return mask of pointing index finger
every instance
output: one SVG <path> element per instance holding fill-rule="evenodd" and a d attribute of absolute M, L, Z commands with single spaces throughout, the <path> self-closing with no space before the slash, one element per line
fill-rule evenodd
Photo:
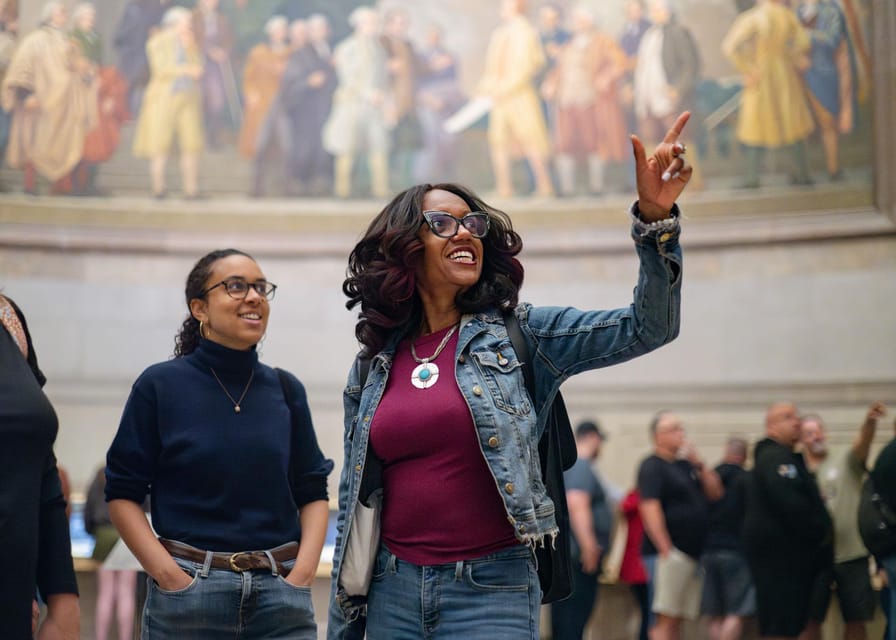
<path fill-rule="evenodd" d="M 671 144 L 675 143 L 683 130 L 691 115 L 689 111 L 685 111 L 680 115 L 664 137 L 663 142 Z"/>

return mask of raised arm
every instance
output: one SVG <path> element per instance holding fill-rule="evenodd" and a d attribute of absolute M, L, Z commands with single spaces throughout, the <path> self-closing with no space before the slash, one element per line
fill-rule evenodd
<path fill-rule="evenodd" d="M 711 503 L 719 500 L 724 496 L 725 490 L 721 479 L 716 471 L 706 466 L 696 450 L 689 442 L 686 446 L 686 456 L 688 460 L 697 472 L 699 481 L 704 495 Z"/>
<path fill-rule="evenodd" d="M 534 399 L 542 407 L 566 378 L 585 371 L 620 363 L 649 352 L 671 341 L 678 335 L 680 323 L 682 257 L 678 240 L 679 234 L 678 211 L 675 203 L 691 176 L 693 170 L 685 161 L 686 146 L 679 139 L 691 114 L 684 111 L 649 158 L 637 135 L 631 138 L 636 164 L 639 200 L 631 209 L 633 220 L 632 233 L 640 260 L 640 270 L 632 304 L 627 307 L 611 310 L 582 311 L 571 307 L 533 307 L 522 304 L 517 313 L 523 331 L 531 345 L 536 377 L 551 377 L 553 381 L 538 386 L 547 390 L 544 397 Z"/>
<path fill-rule="evenodd" d="M 863 465 L 867 466 L 867 461 L 871 446 L 876 430 L 878 420 L 886 415 L 886 406 L 880 402 L 875 402 L 869 407 L 864 420 L 860 427 L 852 447 L 853 454 Z"/>

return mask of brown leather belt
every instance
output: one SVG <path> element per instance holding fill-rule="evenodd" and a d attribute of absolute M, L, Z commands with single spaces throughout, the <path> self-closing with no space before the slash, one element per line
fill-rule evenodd
<path fill-rule="evenodd" d="M 299 543 L 291 542 L 267 551 L 262 550 L 238 552 L 213 552 L 210 567 L 217 569 L 224 569 L 236 572 L 241 572 L 253 570 L 264 570 L 273 571 L 268 553 L 274 558 L 278 573 L 284 577 L 289 573 L 289 569 L 282 565 L 282 562 L 296 559 Z M 207 552 L 178 541 L 160 538 L 160 543 L 172 556 L 201 564 L 206 562 Z"/>

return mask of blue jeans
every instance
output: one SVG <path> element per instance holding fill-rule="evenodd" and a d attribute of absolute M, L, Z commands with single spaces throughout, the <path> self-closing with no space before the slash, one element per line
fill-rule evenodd
<path fill-rule="evenodd" d="M 181 590 L 172 592 L 161 589 L 152 578 L 148 578 L 147 596 L 142 620 L 141 640 L 165 640 L 173 638 L 180 640 L 239 640 L 264 639 L 316 640 L 317 632 L 312 603 L 310 587 L 295 587 L 274 571 L 246 571 L 239 573 L 222 569 L 212 569 L 202 564 L 175 558 L 179 566 L 193 578 L 192 584 Z M 283 564 L 290 569 L 295 561 L 290 561 Z"/>
<path fill-rule="evenodd" d="M 541 591 L 532 553 L 527 547 L 515 547 L 475 559 L 431 566 L 419 566 L 400 560 L 382 544 L 376 561 L 367 604 L 367 640 L 414 640 L 480 638 L 491 640 L 538 640 Z"/>

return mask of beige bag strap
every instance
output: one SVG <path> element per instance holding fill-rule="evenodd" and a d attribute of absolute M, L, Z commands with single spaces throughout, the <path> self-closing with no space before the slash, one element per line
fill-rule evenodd
<path fill-rule="evenodd" d="M 28 355 L 28 350 L 27 339 L 20 319 L 12 305 L 6 298 L 0 295 L 0 321 L 16 343 L 22 354 L 26 359 Z"/>

